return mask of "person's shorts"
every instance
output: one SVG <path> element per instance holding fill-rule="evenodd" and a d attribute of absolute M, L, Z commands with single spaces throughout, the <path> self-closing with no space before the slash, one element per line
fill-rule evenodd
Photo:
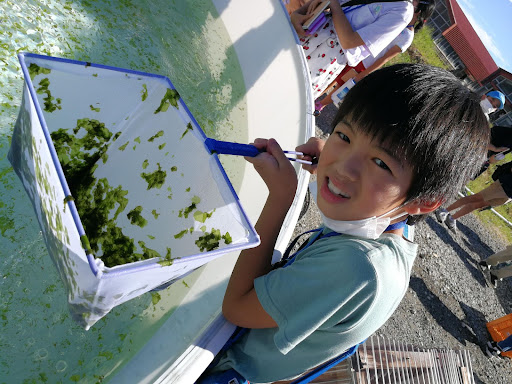
<path fill-rule="evenodd" d="M 339 86 L 345 84 L 346 80 L 343 79 L 343 77 L 346 73 L 352 69 L 353 69 L 358 73 L 359 73 L 365 70 L 365 67 L 362 61 L 359 63 L 354 67 L 347 65 L 345 67 L 342 71 L 335 79 L 335 80 Z"/>
<path fill-rule="evenodd" d="M 506 188 L 512 196 L 512 175 L 508 175 L 508 180 L 502 180 L 501 178 L 494 182 L 488 187 L 478 193 L 491 207 L 498 206 L 506 203 L 510 200 L 509 194 L 506 193 Z"/>

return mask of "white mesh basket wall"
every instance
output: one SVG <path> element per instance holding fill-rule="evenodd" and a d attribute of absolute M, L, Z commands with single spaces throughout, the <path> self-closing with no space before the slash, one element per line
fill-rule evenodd
<path fill-rule="evenodd" d="M 12 139 L 9 160 L 22 181 L 33 203 L 49 252 L 69 292 L 68 299 L 73 318 L 87 329 L 116 306 L 148 291 L 181 277 L 209 261 L 225 253 L 256 246 L 260 240 L 246 216 L 230 183 L 216 155 L 209 153 L 204 144 L 206 137 L 167 77 L 31 54 L 21 54 L 20 58 L 26 81 L 21 108 Z"/>

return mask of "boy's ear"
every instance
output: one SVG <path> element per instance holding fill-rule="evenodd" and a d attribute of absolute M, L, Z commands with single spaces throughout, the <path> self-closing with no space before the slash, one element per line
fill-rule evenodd
<path fill-rule="evenodd" d="M 410 215 L 420 215 L 429 213 L 434 211 L 442 205 L 444 201 L 443 199 L 440 199 L 432 201 L 426 202 L 417 201 L 413 201 L 407 204 L 402 208 Z"/>

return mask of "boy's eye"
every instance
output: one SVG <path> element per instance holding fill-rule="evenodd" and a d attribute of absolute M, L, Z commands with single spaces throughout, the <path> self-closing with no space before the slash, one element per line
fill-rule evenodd
<path fill-rule="evenodd" d="M 385 170 L 390 171 L 390 169 L 381 159 L 377 158 L 374 159 L 376 160 L 374 160 L 376 164 L 380 167 Z"/>
<path fill-rule="evenodd" d="M 339 131 L 335 133 L 337 133 L 337 134 L 340 138 L 341 139 L 349 143 L 350 143 L 350 141 L 349 137 L 345 135 L 345 134 Z"/>

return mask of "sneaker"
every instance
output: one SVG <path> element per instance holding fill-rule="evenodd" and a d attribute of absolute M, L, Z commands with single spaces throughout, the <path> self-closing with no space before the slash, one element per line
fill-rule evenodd
<path fill-rule="evenodd" d="M 485 261 L 481 261 L 478 263 L 480 267 L 483 270 L 481 271 L 486 271 L 491 269 L 491 266 Z"/>
<path fill-rule="evenodd" d="M 486 347 L 486 353 L 489 357 L 502 355 L 501 354 L 501 351 L 496 342 L 494 341 L 488 341 Z"/>
<path fill-rule="evenodd" d="M 447 210 L 443 208 L 440 208 L 435 211 L 435 215 L 439 223 L 443 223 L 446 219 L 449 214 Z"/>
<path fill-rule="evenodd" d="M 491 272 L 490 275 L 490 281 L 492 286 L 493 286 L 496 290 L 498 281 L 501 281 L 502 279 L 497 277 L 496 275 Z"/>
<path fill-rule="evenodd" d="M 454 232 L 456 232 L 457 228 L 457 223 L 456 219 L 452 219 L 454 218 L 449 214 L 448 214 L 445 219 L 445 221 L 444 221 L 448 228 Z"/>

